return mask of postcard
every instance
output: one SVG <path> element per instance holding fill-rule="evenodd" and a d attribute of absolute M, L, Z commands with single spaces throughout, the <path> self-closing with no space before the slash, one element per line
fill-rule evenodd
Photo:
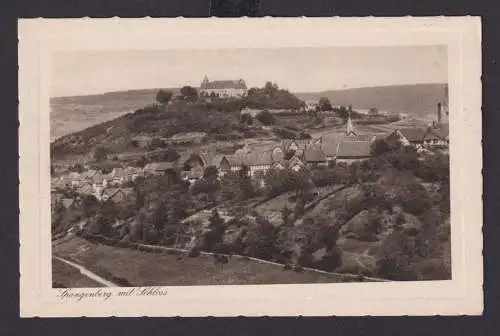
<path fill-rule="evenodd" d="M 477 17 L 394 18 L 88 19 L 24 19 L 19 21 L 20 213 L 20 317 L 183 316 L 286 316 L 481 315 L 483 310 L 481 90 L 481 21 Z"/>

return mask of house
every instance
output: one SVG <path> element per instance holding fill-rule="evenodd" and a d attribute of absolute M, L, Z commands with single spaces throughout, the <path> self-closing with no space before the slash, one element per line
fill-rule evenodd
<path fill-rule="evenodd" d="M 281 143 L 282 150 L 285 152 L 294 152 L 298 150 L 303 150 L 310 144 L 311 140 L 307 139 L 300 140 L 294 139 L 283 139 Z"/>
<path fill-rule="evenodd" d="M 131 179 L 130 175 L 128 173 L 125 169 L 121 167 L 118 167 L 113 169 L 109 175 L 109 179 L 110 179 L 109 183 L 113 185 L 120 185 L 125 182 Z"/>
<path fill-rule="evenodd" d="M 424 138 L 427 133 L 427 129 L 418 127 L 410 127 L 408 128 L 402 128 L 395 130 L 395 134 L 399 139 L 400 142 L 405 146 L 413 146 L 419 148 L 423 146 L 424 142 Z"/>
<path fill-rule="evenodd" d="M 252 116 L 253 117 L 255 117 L 264 110 L 260 109 L 253 109 L 246 107 L 241 110 L 241 115 L 246 114 L 248 114 Z"/>
<path fill-rule="evenodd" d="M 288 162 L 287 164 L 290 169 L 297 172 L 305 168 L 305 164 L 299 157 L 295 156 L 293 156 Z"/>
<path fill-rule="evenodd" d="M 200 96 L 205 97 L 233 98 L 246 96 L 248 90 L 245 82 L 243 79 L 235 80 L 223 80 L 209 81 L 207 76 L 205 76 L 200 86 Z"/>
<path fill-rule="evenodd" d="M 347 163 L 369 159 L 371 156 L 371 142 L 367 141 L 341 141 L 338 146 L 336 157 L 336 162 L 343 162 Z"/>
<path fill-rule="evenodd" d="M 337 154 L 338 150 L 339 140 L 338 138 L 330 137 L 324 137 L 322 140 L 321 144 L 321 148 L 325 155 L 328 163 L 333 162 L 335 161 Z"/>
<path fill-rule="evenodd" d="M 135 143 L 138 146 L 136 147 L 144 148 L 148 148 L 151 144 L 153 140 L 153 137 L 149 136 L 142 135 L 138 135 L 131 139 L 131 142 Z"/>
<path fill-rule="evenodd" d="M 310 167 L 326 166 L 327 164 L 327 157 L 324 151 L 318 146 L 310 146 L 305 149 L 304 154 L 304 162 Z"/>
<path fill-rule="evenodd" d="M 221 161 L 220 165 L 220 169 L 223 175 L 229 172 L 235 172 L 240 171 L 243 167 L 247 167 L 249 176 L 253 176 L 261 172 L 265 173 L 270 169 L 274 162 L 272 156 L 273 152 L 267 148 L 258 148 L 248 151 L 241 151 L 232 155 L 224 156 Z"/>
<path fill-rule="evenodd" d="M 200 166 L 197 167 L 192 169 L 188 171 L 185 171 L 181 173 L 182 179 L 189 182 L 191 184 L 202 178 L 204 174 L 204 171 L 202 167 Z"/>
<path fill-rule="evenodd" d="M 60 201 L 66 210 L 76 209 L 79 207 L 80 203 L 78 199 L 76 198 L 61 198 Z"/>
<path fill-rule="evenodd" d="M 449 127 L 445 124 L 441 124 L 434 128 L 429 128 L 427 132 L 424 137 L 424 146 L 430 148 L 445 148 L 449 146 Z"/>
<path fill-rule="evenodd" d="M 77 187 L 79 186 L 81 182 L 81 178 L 80 173 L 76 172 L 70 172 L 68 175 L 69 182 L 72 187 Z"/>
<path fill-rule="evenodd" d="M 102 197 L 102 200 L 105 201 L 111 200 L 115 203 L 122 203 L 133 194 L 133 189 L 131 188 L 110 188 L 106 190 L 105 190 Z"/>
<path fill-rule="evenodd" d="M 158 165 L 158 163 L 148 163 L 143 167 L 143 171 L 145 175 L 154 175 L 156 171 L 156 169 Z"/>
<path fill-rule="evenodd" d="M 171 162 L 158 162 L 154 169 L 153 174 L 155 175 L 159 175 L 172 174 L 177 175 L 177 166 L 175 163 Z"/>
<path fill-rule="evenodd" d="M 80 185 L 77 190 L 80 194 L 93 195 L 95 192 L 93 185 L 89 182 L 87 181 L 83 181 Z"/>
<path fill-rule="evenodd" d="M 60 193 L 51 192 L 51 209 L 53 212 L 56 206 L 64 197 L 64 195 Z"/>

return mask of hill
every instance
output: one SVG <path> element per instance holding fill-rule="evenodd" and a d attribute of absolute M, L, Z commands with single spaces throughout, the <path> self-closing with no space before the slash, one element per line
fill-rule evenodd
<path fill-rule="evenodd" d="M 369 109 L 374 107 L 380 110 L 395 113 L 406 113 L 418 117 L 425 117 L 430 114 L 435 115 L 436 111 L 436 106 L 438 102 L 443 102 L 445 95 L 445 89 L 448 84 L 417 84 L 413 85 L 407 85 L 387 86 L 360 88 L 341 90 L 336 90 L 312 93 L 294 93 L 299 98 L 306 101 L 316 101 L 322 97 L 326 97 L 331 101 L 332 105 L 341 106 L 346 106 L 351 105 L 355 108 L 362 109 Z"/>
<path fill-rule="evenodd" d="M 51 126 L 51 141 L 71 133 L 77 132 L 89 127 L 105 122 L 153 103 L 158 89 L 147 89 L 143 90 L 123 91 L 92 95 L 81 96 L 55 97 L 50 99 L 51 114 L 50 118 Z M 170 89 L 175 93 L 180 89 Z"/>

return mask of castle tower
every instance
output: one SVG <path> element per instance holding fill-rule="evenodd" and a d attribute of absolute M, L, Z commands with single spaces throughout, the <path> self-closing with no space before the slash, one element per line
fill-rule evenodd
<path fill-rule="evenodd" d="M 442 106 L 441 102 L 438 102 L 437 107 L 437 123 L 440 124 L 441 124 L 442 120 Z"/>
<path fill-rule="evenodd" d="M 207 75 L 205 75 L 202 82 L 201 87 L 202 88 L 206 88 L 209 82 Z"/>

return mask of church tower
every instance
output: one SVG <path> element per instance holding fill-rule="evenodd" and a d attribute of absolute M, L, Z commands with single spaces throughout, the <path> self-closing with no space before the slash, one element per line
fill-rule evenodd
<path fill-rule="evenodd" d="M 351 118 L 351 107 L 349 107 L 348 113 L 346 133 L 347 136 L 354 135 L 356 135 L 356 133 L 355 133 Z"/>

